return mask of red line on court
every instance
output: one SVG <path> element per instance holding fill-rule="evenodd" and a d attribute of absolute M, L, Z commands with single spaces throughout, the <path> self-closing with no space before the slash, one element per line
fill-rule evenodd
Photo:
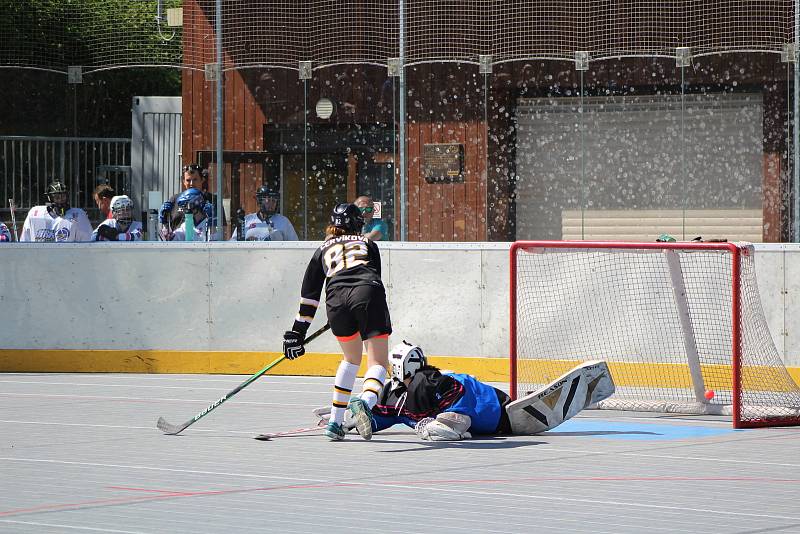
<path fill-rule="evenodd" d="M 93 500 L 70 503 L 56 503 L 27 508 L 23 508 L 0 511 L 0 517 L 39 512 L 72 509 L 79 509 L 84 507 L 117 505 L 185 497 L 221 495 L 259 491 L 269 491 L 289 489 L 304 489 L 334 487 L 363 486 L 363 484 L 353 483 L 330 484 L 324 483 L 322 484 L 300 485 L 235 489 L 231 490 L 207 491 L 174 491 L 142 488 L 120 487 L 111 487 L 117 489 L 131 491 L 154 492 L 160 494 L 156 495 Z"/>
<path fill-rule="evenodd" d="M 155 488 L 144 488 L 117 486 L 111 486 L 107 489 L 153 493 L 158 495 L 101 499 L 69 503 L 56 503 L 27 508 L 23 508 L 0 511 L 0 517 L 36 512 L 69 509 L 77 509 L 90 506 L 99 506 L 118 505 L 176 498 L 235 494 L 240 493 L 301 489 L 315 489 L 376 486 L 400 486 L 407 485 L 414 486 L 466 484 L 516 484 L 528 482 L 647 482 L 672 482 L 676 481 L 699 482 L 719 481 L 730 482 L 785 483 L 798 484 L 800 479 L 784 479 L 764 477 L 661 477 L 602 476 L 598 477 L 530 477 L 514 479 L 449 479 L 409 481 L 374 481 L 366 483 L 328 483 L 300 484 L 280 486 L 201 491 L 167 490 Z"/>

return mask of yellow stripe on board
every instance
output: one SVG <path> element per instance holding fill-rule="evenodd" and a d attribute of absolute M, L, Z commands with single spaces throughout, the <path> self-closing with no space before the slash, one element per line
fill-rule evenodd
<path fill-rule="evenodd" d="M 0 372 L 12 372 L 159 373 L 190 374 L 253 374 L 281 355 L 274 352 L 139 351 L 125 350 L 38 350 L 0 349 Z M 639 364 L 610 362 L 609 366 L 617 386 L 690 387 L 688 366 L 676 364 Z M 483 381 L 504 383 L 508 381 L 509 365 L 506 358 L 486 358 L 445 356 L 429 358 L 430 363 L 444 370 L 470 374 Z M 303 357 L 293 360 L 285 360 L 268 372 L 273 375 L 334 376 L 341 360 L 341 354 L 307 353 Z M 574 367 L 578 362 L 563 360 L 529 360 L 519 364 L 519 381 L 524 383 L 526 375 L 546 376 L 549 382 Z M 782 371 L 766 367 L 749 367 L 743 375 L 744 389 L 759 390 L 771 389 L 782 383 Z M 707 388 L 724 390 L 730 387 L 731 366 L 702 366 Z M 795 383 L 800 384 L 800 368 L 792 367 L 787 370 Z M 365 357 L 358 374 L 362 376 L 366 369 Z"/>
<path fill-rule="evenodd" d="M 18 350 L 2 349 L 0 353 L 0 372 L 44 372 L 150 373 L 199 374 L 253 374 L 279 357 L 282 353 L 237 351 L 231 352 L 179 351 L 84 350 Z M 334 376 L 342 357 L 338 354 L 306 353 L 303 357 L 293 360 L 285 360 L 271 369 L 267 374 L 280 375 L 323 376 Z M 365 372 L 365 362 L 359 372 Z"/>
<path fill-rule="evenodd" d="M 688 364 L 607 362 L 616 385 L 661 388 L 692 388 Z M 742 372 L 742 382 L 744 390 L 759 391 L 791 391 L 791 386 L 783 374 L 783 369 L 764 366 L 748 366 Z M 546 383 L 554 380 L 578 364 L 573 360 L 526 360 L 518 365 L 518 382 L 535 382 L 525 377 L 547 377 L 540 382 Z M 731 388 L 732 369 L 730 365 L 702 365 L 701 367 L 706 389 L 723 390 Z M 786 368 L 795 384 L 800 384 L 800 368 Z"/>

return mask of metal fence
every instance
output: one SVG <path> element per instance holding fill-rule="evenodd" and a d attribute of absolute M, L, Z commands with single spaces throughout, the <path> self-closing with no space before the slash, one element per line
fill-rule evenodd
<path fill-rule="evenodd" d="M 85 209 L 93 221 L 99 220 L 101 215 L 93 200 L 93 190 L 98 184 L 107 183 L 113 187 L 118 194 L 130 194 L 130 139 L 124 138 L 29 137 L 25 136 L 0 136 L 0 191 L 2 220 L 9 220 L 8 199 L 14 199 L 15 206 L 23 213 L 33 206 L 43 204 L 48 184 L 55 179 L 62 181 L 69 189 L 71 205 Z"/>

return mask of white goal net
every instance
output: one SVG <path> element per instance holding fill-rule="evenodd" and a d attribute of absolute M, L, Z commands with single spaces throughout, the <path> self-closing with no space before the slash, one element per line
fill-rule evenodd
<path fill-rule="evenodd" d="M 617 387 L 616 394 L 600 405 L 604 408 L 686 413 L 731 415 L 735 427 L 800 424 L 800 390 L 785 368 L 771 336 L 761 306 L 755 272 L 752 246 L 728 243 L 616 243 L 612 242 L 516 242 L 511 251 L 512 339 L 512 393 L 521 395 L 554 379 L 578 363 L 588 360 L 607 360 Z"/>

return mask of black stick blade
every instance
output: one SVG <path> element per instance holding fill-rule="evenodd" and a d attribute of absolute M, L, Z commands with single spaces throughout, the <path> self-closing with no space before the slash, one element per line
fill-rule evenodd
<path fill-rule="evenodd" d="M 170 435 L 174 435 L 180 433 L 186 426 L 181 426 L 173 425 L 169 423 L 162 417 L 160 417 L 157 423 L 157 428 L 166 434 Z"/>

